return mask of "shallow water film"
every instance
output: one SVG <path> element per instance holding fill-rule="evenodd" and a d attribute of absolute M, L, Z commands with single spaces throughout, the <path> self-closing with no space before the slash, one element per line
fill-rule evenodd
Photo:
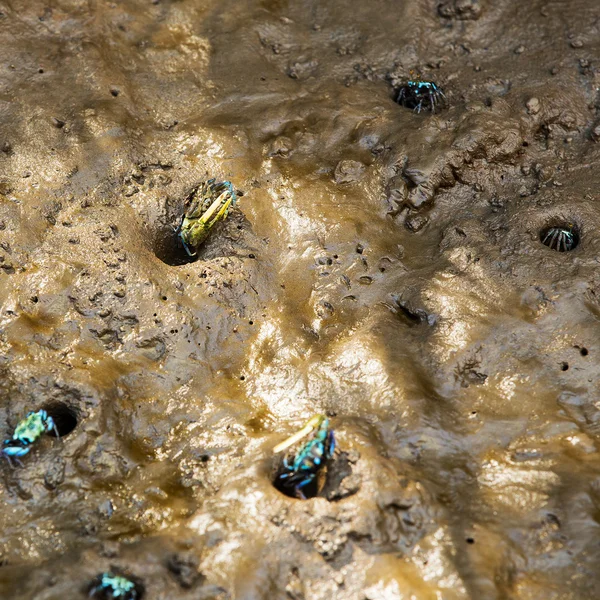
<path fill-rule="evenodd" d="M 45 411 L 55 424 L 29 444 L 15 439 L 1 451 L 28 450 L 0 464 L 0 599 L 49 600 L 109 597 L 101 582 L 134 581 L 135 600 L 586 600 L 600 597 L 600 264 L 600 6 L 596 0 L 369 0 L 51 0 L 0 0 L 0 430 L 4 441 L 30 411 Z M 275 485 L 284 467 L 273 449 L 318 414 L 326 415 L 335 434 L 336 453 L 303 492 Z M 190 193 L 213 176 L 234 186 L 237 201 L 192 257 L 176 236 Z"/>

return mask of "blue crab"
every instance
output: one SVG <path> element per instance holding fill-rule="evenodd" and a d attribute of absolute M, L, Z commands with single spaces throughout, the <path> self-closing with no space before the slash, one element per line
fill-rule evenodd
<path fill-rule="evenodd" d="M 90 590 L 89 597 L 94 598 L 129 600 L 138 600 L 140 597 L 135 583 L 127 578 L 121 575 L 110 573 L 103 573 L 95 579 Z"/>
<path fill-rule="evenodd" d="M 48 414 L 46 410 L 41 410 L 29 412 L 25 418 L 19 422 L 14 431 L 12 438 L 5 440 L 2 449 L 2 453 L 7 459 L 12 466 L 11 459 L 15 459 L 19 464 L 22 464 L 19 459 L 29 453 L 33 444 L 45 433 L 49 433 L 53 431 L 58 438 L 59 436 L 54 420 Z"/>
<path fill-rule="evenodd" d="M 311 435 L 310 439 L 300 446 L 294 454 L 285 456 L 282 462 L 282 468 L 275 481 L 283 488 L 292 489 L 297 498 L 306 499 L 303 488 L 310 484 L 321 470 L 334 455 L 336 445 L 333 431 L 330 427 L 329 419 L 323 415 L 317 415 L 309 420 L 302 429 L 274 448 L 275 453 L 283 451 L 294 445 L 307 435 Z"/>
<path fill-rule="evenodd" d="M 430 110 L 434 114 L 438 105 L 446 103 L 446 97 L 440 87 L 434 83 L 435 82 L 416 80 L 410 80 L 400 88 L 396 100 L 397 103 L 403 106 L 414 109 L 419 114 L 423 108 Z"/>

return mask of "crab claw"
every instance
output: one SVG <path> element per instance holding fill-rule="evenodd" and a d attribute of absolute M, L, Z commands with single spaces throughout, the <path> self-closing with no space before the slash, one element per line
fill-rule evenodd
<path fill-rule="evenodd" d="M 303 428 L 273 448 L 274 453 L 278 453 L 290 447 L 304 437 L 308 435 L 317 428 L 318 428 L 325 417 L 324 415 L 316 415 L 307 421 Z"/>
<path fill-rule="evenodd" d="M 195 250 L 206 240 L 212 227 L 218 222 L 226 218 L 230 207 L 236 203 L 236 197 L 234 189 L 230 182 L 223 182 L 215 185 L 214 180 L 210 180 L 204 184 L 201 190 L 195 190 L 192 194 L 189 207 L 183 217 L 177 230 L 177 234 L 185 250 L 190 257 L 196 256 Z M 218 191 L 222 191 L 202 213 L 201 211 Z"/>

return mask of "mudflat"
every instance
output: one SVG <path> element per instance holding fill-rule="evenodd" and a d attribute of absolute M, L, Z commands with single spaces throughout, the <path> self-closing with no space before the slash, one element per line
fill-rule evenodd
<path fill-rule="evenodd" d="M 600 268 L 600 6 L 596 0 L 285 1 L 281 0 L 5 0 L 0 6 L 0 433 L 6 440 L 29 411 L 47 410 L 60 435 L 42 435 L 13 468 L 6 459 L 0 468 L 0 597 L 4 600 L 85 599 L 101 573 L 122 571 L 136 580 L 136 599 L 157 600 L 589 600 L 600 597 Z M 315 414 L 327 414 L 336 437 L 336 451 L 308 500 L 289 497 L 272 484 L 280 459 L 272 450 Z M 209 178 L 231 182 L 239 200 L 192 258 L 185 252 L 176 233 L 191 192 Z M 443 92 L 434 109 L 429 95 L 415 96 L 418 82 Z"/>

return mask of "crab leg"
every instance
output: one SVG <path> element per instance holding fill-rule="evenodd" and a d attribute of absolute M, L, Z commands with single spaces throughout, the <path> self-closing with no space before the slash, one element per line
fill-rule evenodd
<path fill-rule="evenodd" d="M 561 250 L 561 252 L 566 252 L 567 250 L 567 236 L 562 230 L 560 233 L 560 239 L 559 246 L 561 242 L 562 243 L 564 250 Z"/>
<path fill-rule="evenodd" d="M 549 232 L 545 239 L 546 240 L 549 236 L 550 238 L 549 243 L 547 244 L 550 249 L 551 247 L 551 249 L 555 247 L 554 245 L 559 232 L 559 230 L 555 229 L 550 232 Z"/>

